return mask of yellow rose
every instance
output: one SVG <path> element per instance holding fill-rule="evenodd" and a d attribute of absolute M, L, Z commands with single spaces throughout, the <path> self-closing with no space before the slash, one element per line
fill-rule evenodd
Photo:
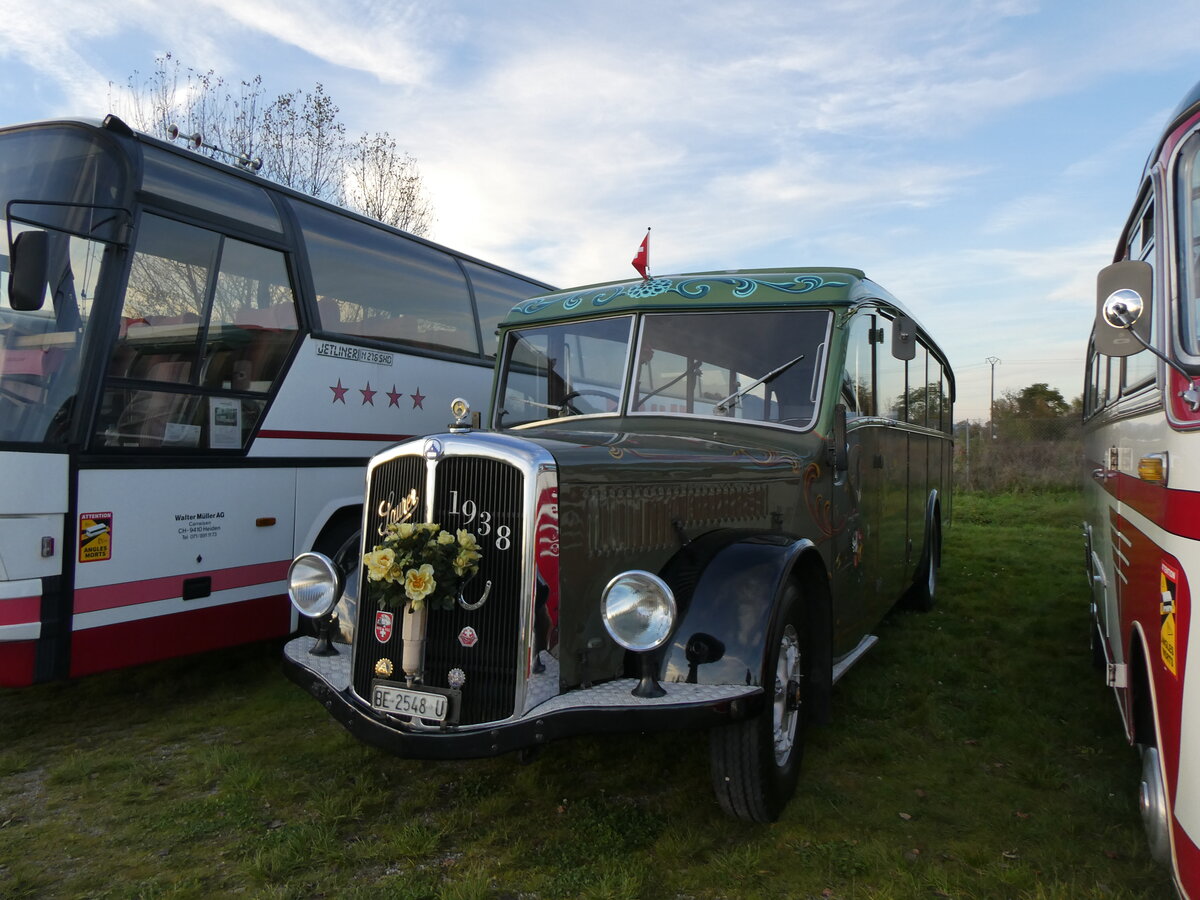
<path fill-rule="evenodd" d="M 441 531 L 437 537 L 437 543 L 443 546 L 455 543 L 456 537 L 448 532 L 446 531 Z"/>
<path fill-rule="evenodd" d="M 375 550 L 364 555 L 364 562 L 368 569 L 369 580 L 378 582 L 386 578 L 389 570 L 392 566 L 396 555 L 393 550 L 386 548 Z"/>
<path fill-rule="evenodd" d="M 405 540 L 411 537 L 415 533 L 415 528 L 413 524 L 407 522 L 403 523 L 400 523 L 397 528 L 397 535 L 401 540 Z"/>
<path fill-rule="evenodd" d="M 461 550 L 453 562 L 453 567 L 456 574 L 461 577 L 469 571 L 475 568 L 474 563 L 480 558 L 480 554 L 466 550 Z"/>
<path fill-rule="evenodd" d="M 464 529 L 457 530 L 457 539 L 460 546 L 463 550 L 472 552 L 478 550 L 478 544 L 474 535 Z"/>
<path fill-rule="evenodd" d="M 423 603 L 424 599 L 436 588 L 432 564 L 424 564 L 418 569 L 409 569 L 405 575 L 404 587 L 406 596 L 416 604 Z"/>

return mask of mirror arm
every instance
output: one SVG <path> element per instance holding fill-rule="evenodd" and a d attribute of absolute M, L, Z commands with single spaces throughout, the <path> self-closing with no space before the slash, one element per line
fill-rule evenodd
<path fill-rule="evenodd" d="M 1132 327 L 1126 326 L 1129 332 L 1137 342 L 1172 369 L 1183 377 L 1188 383 L 1187 389 L 1179 393 L 1180 398 L 1190 406 L 1192 412 L 1200 411 L 1200 390 L 1194 377 L 1175 362 L 1144 340 Z"/>

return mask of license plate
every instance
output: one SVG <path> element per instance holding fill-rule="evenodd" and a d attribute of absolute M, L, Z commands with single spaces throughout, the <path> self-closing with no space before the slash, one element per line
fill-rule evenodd
<path fill-rule="evenodd" d="M 426 692 L 376 682 L 372 689 L 372 706 L 375 710 L 393 715 L 413 716 L 441 722 L 446 720 L 449 710 L 449 699 L 446 695 Z"/>

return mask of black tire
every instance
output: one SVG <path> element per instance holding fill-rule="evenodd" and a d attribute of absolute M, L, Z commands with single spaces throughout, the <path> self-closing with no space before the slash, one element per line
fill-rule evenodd
<path fill-rule="evenodd" d="M 790 581 L 783 591 L 770 638 L 770 652 L 764 677 L 769 681 L 774 673 L 774 684 L 766 683 L 768 706 L 756 717 L 713 729 L 710 733 L 710 765 L 713 787 L 720 805 L 728 815 L 745 821 L 763 823 L 775 821 L 794 792 L 803 754 L 811 656 L 803 623 L 803 607 L 798 587 Z"/>
<path fill-rule="evenodd" d="M 932 527 L 929 541 L 924 553 L 914 581 L 903 596 L 902 604 L 905 608 L 927 613 L 935 606 L 940 559 L 941 539 L 940 525 L 935 522 Z"/>

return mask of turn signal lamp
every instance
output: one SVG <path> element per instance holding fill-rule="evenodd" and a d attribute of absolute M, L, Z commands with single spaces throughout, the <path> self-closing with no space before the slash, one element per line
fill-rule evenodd
<path fill-rule="evenodd" d="M 1165 485 L 1167 480 L 1167 460 L 1165 454 L 1156 454 L 1140 458 L 1138 465 L 1138 475 L 1141 480 L 1156 484 Z"/>

